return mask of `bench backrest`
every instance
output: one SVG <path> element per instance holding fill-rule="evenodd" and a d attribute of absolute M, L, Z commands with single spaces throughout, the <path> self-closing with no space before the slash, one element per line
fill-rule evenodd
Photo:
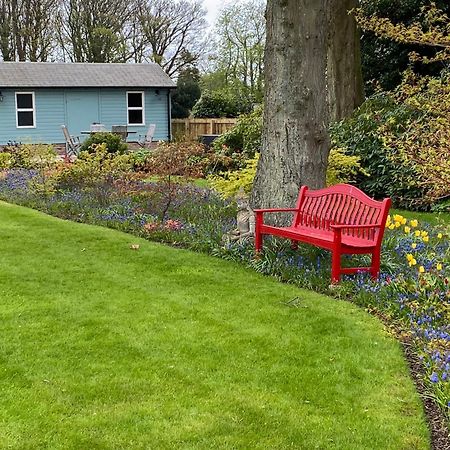
<path fill-rule="evenodd" d="M 371 198 L 354 186 L 344 184 L 340 184 L 328 188 L 317 190 L 310 190 L 304 185 L 300 190 L 297 205 L 299 212 L 295 214 L 292 226 L 297 227 L 305 227 L 327 231 L 331 230 L 330 225 L 344 224 L 349 225 L 382 225 L 380 230 L 370 229 L 344 229 L 341 233 L 381 243 L 385 225 L 390 205 L 390 198 L 382 201 L 377 201 Z"/>

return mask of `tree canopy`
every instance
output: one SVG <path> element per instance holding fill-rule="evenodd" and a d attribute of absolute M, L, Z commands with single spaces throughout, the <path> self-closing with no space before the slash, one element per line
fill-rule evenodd
<path fill-rule="evenodd" d="M 157 62 L 171 76 L 194 64 L 205 50 L 203 46 L 206 26 L 205 11 L 200 0 L 4 0 L 0 0 L 0 57 L 5 61 L 42 61 L 95 62 Z"/>

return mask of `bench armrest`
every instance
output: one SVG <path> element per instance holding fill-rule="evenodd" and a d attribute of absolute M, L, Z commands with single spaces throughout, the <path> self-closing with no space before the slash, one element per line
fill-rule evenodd
<path fill-rule="evenodd" d="M 257 213 L 263 213 L 284 212 L 294 212 L 299 210 L 296 208 L 270 208 L 268 209 L 255 209 L 254 212 Z"/>
<path fill-rule="evenodd" d="M 339 224 L 337 225 L 330 225 L 330 226 L 333 230 L 352 229 L 361 229 L 380 228 L 382 224 L 369 224 L 353 225 Z"/>

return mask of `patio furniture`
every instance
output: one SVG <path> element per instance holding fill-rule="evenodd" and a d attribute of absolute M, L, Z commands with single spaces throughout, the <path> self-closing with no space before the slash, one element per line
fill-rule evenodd
<path fill-rule="evenodd" d="M 127 130 L 127 126 L 121 125 L 113 125 L 111 131 L 112 134 L 119 135 L 123 141 L 126 141 L 128 133 Z"/>
<path fill-rule="evenodd" d="M 84 130 L 80 131 L 80 134 L 85 135 L 92 135 L 98 133 L 106 134 L 111 133 L 113 132 L 108 130 L 99 131 Z M 137 133 L 138 132 L 134 131 L 127 130 L 126 133 L 128 135 Z"/>
<path fill-rule="evenodd" d="M 150 124 L 146 134 L 144 135 L 139 135 L 139 139 L 138 142 L 139 146 L 143 148 L 150 147 L 153 140 L 154 132 L 155 134 L 156 125 L 154 124 Z"/>
<path fill-rule="evenodd" d="M 219 134 L 203 134 L 199 136 L 199 141 L 203 144 L 208 148 L 209 148 L 214 141 L 216 139 L 221 135 Z"/>
<path fill-rule="evenodd" d="M 104 124 L 98 123 L 92 123 L 90 126 L 90 131 L 93 132 L 101 132 L 106 131 Z"/>
<path fill-rule="evenodd" d="M 79 137 L 77 136 L 70 135 L 69 131 L 65 125 L 61 125 L 61 126 L 65 140 L 65 150 L 67 155 L 70 156 L 76 156 L 78 153 L 81 146 L 81 143 Z"/>

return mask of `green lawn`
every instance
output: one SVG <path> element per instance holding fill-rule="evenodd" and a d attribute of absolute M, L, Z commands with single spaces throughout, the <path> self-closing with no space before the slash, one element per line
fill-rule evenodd
<path fill-rule="evenodd" d="M 62 221 L 24 208 L 0 203 L 1 266 L 0 272 L 0 448 L 17 449 L 316 449 L 428 449 L 429 439 L 420 401 L 413 387 L 398 343 L 386 334 L 378 320 L 352 305 L 282 284 L 225 261 L 148 242 L 112 230 Z M 133 242 L 141 244 L 138 251 L 128 248 Z"/>

